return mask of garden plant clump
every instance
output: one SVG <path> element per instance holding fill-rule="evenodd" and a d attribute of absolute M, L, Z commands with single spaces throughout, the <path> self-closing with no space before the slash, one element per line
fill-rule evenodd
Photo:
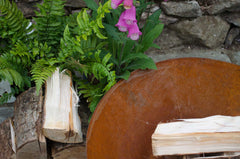
<path fill-rule="evenodd" d="M 64 9 L 65 2 L 61 0 L 44 0 L 42 4 L 37 4 L 38 10 L 32 23 L 24 17 L 21 11 L 19 11 L 15 3 L 7 0 L 2 0 L 0 3 L 0 44 L 0 80 L 7 80 L 11 85 L 12 89 L 12 93 L 5 93 L 0 99 L 0 104 L 5 102 L 13 95 L 17 95 L 32 86 L 36 86 L 38 92 L 45 82 L 58 67 L 62 70 L 66 69 L 72 72 L 74 84 L 80 95 L 86 98 L 92 113 L 103 96 L 115 83 L 121 79 L 128 79 L 131 72 L 137 69 L 156 69 L 156 66 L 152 59 L 143 53 L 151 47 L 159 48 L 153 41 L 161 34 L 164 25 L 159 21 L 160 9 L 148 17 L 143 27 L 139 28 L 138 23 L 142 14 L 152 2 L 148 2 L 144 0 L 135 1 L 131 0 L 104 0 L 99 4 L 92 0 L 85 0 L 85 1 L 89 9 L 82 9 L 79 13 L 75 13 L 70 15 L 66 15 Z M 86 13 L 91 8 L 91 14 Z"/>

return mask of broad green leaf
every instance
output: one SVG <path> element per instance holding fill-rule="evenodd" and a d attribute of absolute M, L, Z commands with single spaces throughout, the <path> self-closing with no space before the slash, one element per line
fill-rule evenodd
<path fill-rule="evenodd" d="M 134 44 L 137 43 L 133 40 L 127 40 L 125 43 L 123 50 L 123 58 L 127 55 L 131 53 L 133 48 L 134 48 Z"/>
<path fill-rule="evenodd" d="M 152 45 L 154 41 L 161 33 L 163 29 L 164 24 L 163 26 L 163 24 L 159 24 L 155 26 L 152 30 L 147 33 L 146 34 L 143 38 L 143 41 L 142 39 L 141 43 L 143 46 L 142 50 L 141 51 L 141 52 L 145 52 L 151 45 L 152 47 Z"/>
<path fill-rule="evenodd" d="M 143 35 L 144 35 L 150 31 L 152 30 L 153 26 L 155 26 L 160 23 L 159 17 L 161 13 L 161 10 L 157 10 L 157 11 L 152 14 L 152 15 L 148 17 L 147 21 L 143 29 Z"/>
<path fill-rule="evenodd" d="M 128 63 L 135 60 L 145 59 L 149 59 L 150 58 L 146 55 L 142 53 L 131 53 L 129 54 L 122 60 L 121 65 L 125 63 Z"/>
<path fill-rule="evenodd" d="M 131 71 L 126 71 L 121 74 L 116 76 L 119 80 L 120 79 L 128 80 L 128 78 L 129 78 L 131 73 L 129 72 Z"/>
<path fill-rule="evenodd" d="M 152 59 L 150 58 L 146 59 L 139 59 L 134 61 L 127 66 L 128 71 L 129 70 L 144 69 L 157 69 L 156 65 Z"/>
<path fill-rule="evenodd" d="M 96 0 L 84 0 L 85 4 L 86 2 L 87 7 L 93 10 L 93 11 L 97 11 L 98 7 L 98 4 L 94 1 Z"/>

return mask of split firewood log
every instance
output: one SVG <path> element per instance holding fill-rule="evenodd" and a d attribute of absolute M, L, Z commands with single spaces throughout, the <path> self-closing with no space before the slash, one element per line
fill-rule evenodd
<path fill-rule="evenodd" d="M 45 138 L 42 134 L 41 130 L 42 126 L 42 103 L 43 99 L 42 95 L 42 91 L 39 92 L 39 95 L 36 94 L 36 89 L 34 88 L 30 88 L 30 89 L 24 92 L 18 96 L 15 102 L 14 115 L 14 128 L 16 139 L 16 151 L 17 159 L 46 159 L 47 157 L 47 153 L 46 142 Z"/>
<path fill-rule="evenodd" d="M 228 152 L 240 152 L 240 125 L 239 127 L 240 120 L 240 116 L 225 116 L 217 115 L 204 118 L 192 119 L 185 119 L 174 122 L 164 123 L 159 123 L 152 136 L 152 147 L 154 156 L 175 155 L 187 155 L 205 153 Z"/>
<path fill-rule="evenodd" d="M 84 143 L 80 144 L 64 143 L 53 142 L 51 146 L 52 158 L 55 159 L 87 159 L 86 149 L 86 145 Z"/>
<path fill-rule="evenodd" d="M 45 136 L 51 140 L 64 143 L 79 143 L 83 141 L 82 137 L 81 124 L 80 118 L 78 114 L 78 103 L 79 99 L 76 93 L 73 88 L 72 84 L 71 75 L 68 71 L 59 72 L 59 68 L 58 68 L 48 80 L 47 79 L 45 93 L 44 113 L 43 132 Z"/>
<path fill-rule="evenodd" d="M 3 159 L 16 159 L 16 153 L 15 155 L 16 150 L 15 146 L 15 135 L 10 133 L 13 133 L 12 126 L 12 118 L 11 118 L 3 121 L 0 125 L 0 158 Z"/>

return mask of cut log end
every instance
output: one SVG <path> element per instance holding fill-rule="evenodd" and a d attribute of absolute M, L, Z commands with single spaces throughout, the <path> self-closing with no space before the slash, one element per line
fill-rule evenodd
<path fill-rule="evenodd" d="M 52 146 L 51 151 L 52 149 L 52 158 L 55 159 L 87 159 L 86 148 L 85 144 L 66 144 L 58 143 L 54 143 Z"/>
<path fill-rule="evenodd" d="M 40 159 L 46 159 L 47 157 L 46 146 L 46 142 L 42 142 L 35 140 L 31 142 L 29 142 L 20 148 L 17 152 L 17 159 L 25 159 L 29 158 L 30 159 L 30 158 L 35 159 L 39 158 Z M 39 145 L 37 148 L 36 145 Z"/>
<path fill-rule="evenodd" d="M 83 142 L 82 134 L 81 133 L 79 134 L 74 131 L 69 131 L 61 129 L 56 129 L 44 128 L 43 130 L 43 134 L 48 138 L 52 140 L 57 142 L 61 141 L 63 143 L 79 143 Z"/>

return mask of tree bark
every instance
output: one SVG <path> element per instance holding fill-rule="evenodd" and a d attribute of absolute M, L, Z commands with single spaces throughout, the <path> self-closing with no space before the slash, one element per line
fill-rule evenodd
<path fill-rule="evenodd" d="M 12 119 L 6 119 L 5 121 L 0 124 L 0 158 L 3 159 L 16 159 L 16 155 L 14 151 L 15 143 L 12 143 L 11 130 Z"/>
<path fill-rule="evenodd" d="M 15 103 L 14 116 L 14 126 L 16 137 L 16 147 L 17 159 L 47 159 L 46 142 L 45 137 L 43 136 L 41 131 L 42 125 L 42 103 L 43 99 L 42 95 L 42 91 L 39 92 L 39 95 L 36 94 L 36 89 L 34 88 L 30 88 L 30 89 L 24 92 L 19 96 L 18 95 L 17 99 Z"/>

